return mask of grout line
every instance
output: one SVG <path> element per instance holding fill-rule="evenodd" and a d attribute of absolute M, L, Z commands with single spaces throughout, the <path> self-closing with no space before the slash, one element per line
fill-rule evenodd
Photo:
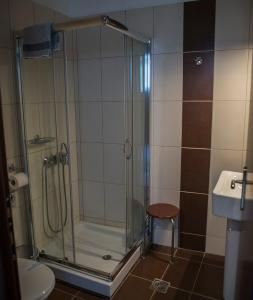
<path fill-rule="evenodd" d="M 134 274 L 130 274 L 130 276 L 140 279 L 147 281 L 152 283 L 152 280 L 139 276 Z"/>
<path fill-rule="evenodd" d="M 199 150 L 210 151 L 211 149 L 212 148 L 207 148 L 197 147 L 193 147 L 181 146 L 182 149 L 195 150 Z"/>
<path fill-rule="evenodd" d="M 190 191 L 180 190 L 180 193 L 192 194 L 203 195 L 208 196 L 208 193 L 193 192 Z M 195 251 L 197 250 L 192 250 Z"/>
<path fill-rule="evenodd" d="M 221 266 L 210 263 L 207 263 L 203 262 L 204 265 L 210 266 L 220 269 L 224 269 L 224 266 Z"/>
<path fill-rule="evenodd" d="M 165 270 L 162 275 L 160 279 L 162 279 L 163 280 L 165 275 L 169 269 L 170 267 L 170 263 L 168 263 L 167 268 L 166 266 Z"/>
<path fill-rule="evenodd" d="M 200 272 L 201 268 L 203 264 L 204 259 L 206 255 L 206 253 L 204 253 L 204 254 L 201 261 L 198 272 L 197 273 L 193 286 L 191 291 L 191 295 L 192 295 L 198 279 Z M 191 296 L 190 295 L 190 300 L 191 300 Z"/>
<path fill-rule="evenodd" d="M 166 253 L 162 252 L 152 249 L 151 248 L 150 252 L 154 252 L 158 254 L 169 256 L 172 255 L 170 253 Z M 175 255 L 176 255 L 178 248 L 177 248 L 173 251 L 175 251 L 174 254 Z M 169 248 L 168 251 L 171 251 L 171 248 Z"/>
<path fill-rule="evenodd" d="M 110 300 L 112 300 L 120 290 L 129 277 L 133 274 L 129 273 L 128 273 L 126 277 L 124 279 L 120 284 L 114 293 L 110 298 Z"/>
<path fill-rule="evenodd" d="M 156 295 L 156 291 L 154 290 L 149 299 L 150 300 L 152 300 L 155 295 Z"/>
<path fill-rule="evenodd" d="M 199 253 L 204 255 L 205 253 L 206 252 L 191 249 L 183 248 L 182 247 L 178 247 L 178 250 L 182 250 L 186 252 L 194 252 Z"/>
<path fill-rule="evenodd" d="M 199 234 L 188 232 L 182 231 L 179 233 L 184 234 L 185 234 L 193 236 L 206 237 L 206 235 Z"/>
<path fill-rule="evenodd" d="M 215 298 L 205 295 L 193 292 L 192 295 L 195 295 L 200 296 L 207 299 L 214 300 L 220 300 L 216 298 Z"/>
<path fill-rule="evenodd" d="M 201 260 L 197 260 L 185 257 L 177 256 L 176 257 L 176 258 L 181 259 L 186 261 L 190 261 L 196 263 L 201 263 Z"/>

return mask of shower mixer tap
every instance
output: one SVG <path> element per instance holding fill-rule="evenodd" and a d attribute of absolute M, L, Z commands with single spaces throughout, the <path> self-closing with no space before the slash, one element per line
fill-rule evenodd
<path fill-rule="evenodd" d="M 52 166 L 57 165 L 57 160 L 58 162 L 57 155 L 50 154 L 52 155 L 44 157 L 43 161 L 43 165 L 47 167 L 48 167 Z"/>
<path fill-rule="evenodd" d="M 53 166 L 59 164 L 57 163 L 61 163 L 63 165 L 68 165 L 69 163 L 69 151 L 67 145 L 64 143 L 62 143 L 60 149 L 59 153 L 57 154 L 52 154 L 48 156 L 45 156 L 43 160 L 43 165 L 47 167 Z"/>

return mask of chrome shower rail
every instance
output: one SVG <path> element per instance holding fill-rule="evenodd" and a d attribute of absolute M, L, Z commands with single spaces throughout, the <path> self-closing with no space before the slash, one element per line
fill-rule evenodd
<path fill-rule="evenodd" d="M 151 40 L 143 35 L 139 33 L 132 31 L 127 27 L 121 23 L 107 16 L 102 15 L 104 16 L 98 16 L 90 18 L 74 20 L 73 21 L 57 23 L 53 25 L 54 30 L 58 32 L 64 32 L 66 31 L 87 28 L 102 26 L 108 27 L 112 29 L 120 32 L 136 40 L 140 41 L 144 43 L 150 44 Z M 23 35 L 23 33 L 24 32 L 20 31 L 16 33 L 16 37 L 20 39 Z"/>

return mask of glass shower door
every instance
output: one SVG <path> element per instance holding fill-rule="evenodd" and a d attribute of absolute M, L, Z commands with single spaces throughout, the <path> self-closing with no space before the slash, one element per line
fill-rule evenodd
<path fill-rule="evenodd" d="M 130 38 L 126 37 L 125 47 L 126 47 L 128 66 L 126 69 L 127 86 L 126 84 L 126 109 L 127 113 L 126 128 L 127 128 L 126 147 L 131 154 L 126 155 L 127 161 L 127 246 L 129 250 L 144 237 L 145 218 L 147 192 L 148 176 L 149 170 L 147 169 L 148 165 L 148 139 L 149 133 L 148 122 L 148 116 L 149 112 L 148 107 L 150 83 L 150 62 L 149 45 Z"/>
<path fill-rule="evenodd" d="M 24 155 L 27 163 L 26 170 L 29 176 L 29 185 L 34 234 L 34 239 L 35 245 L 41 253 L 59 259 L 67 259 L 73 262 L 73 249 L 72 236 L 69 237 L 70 241 L 70 246 L 66 248 L 66 231 L 72 232 L 71 199 L 70 195 L 69 172 L 69 168 L 67 158 L 68 147 L 66 109 L 66 95 L 65 86 L 66 86 L 64 69 L 65 63 L 64 59 L 65 55 L 64 48 L 52 57 L 44 57 L 28 59 L 23 57 L 22 48 L 22 40 L 20 38 L 17 53 L 17 68 L 19 79 L 21 102 L 21 111 L 23 127 L 24 145 Z"/>

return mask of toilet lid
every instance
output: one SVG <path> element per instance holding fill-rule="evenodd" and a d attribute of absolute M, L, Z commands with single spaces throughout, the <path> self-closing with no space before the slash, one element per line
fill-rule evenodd
<path fill-rule="evenodd" d="M 51 269 L 44 265 L 36 261 L 27 259 L 19 258 L 18 261 L 18 265 L 19 277 L 21 292 L 22 300 L 39 300 L 47 298 L 52 291 L 55 285 L 55 278 L 54 274 Z"/>

